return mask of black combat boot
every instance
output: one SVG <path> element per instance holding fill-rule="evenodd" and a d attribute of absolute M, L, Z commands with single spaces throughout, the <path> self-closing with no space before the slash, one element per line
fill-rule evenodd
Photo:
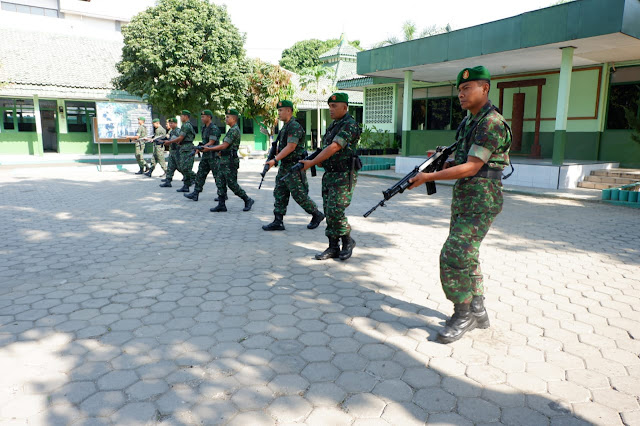
<path fill-rule="evenodd" d="M 246 198 L 243 198 L 245 205 L 243 209 L 243 211 L 250 211 L 252 206 L 255 202 L 254 200 L 247 196 L 244 197 Z"/>
<path fill-rule="evenodd" d="M 194 201 L 198 201 L 200 191 L 194 189 L 194 191 L 193 192 L 188 194 L 184 194 L 185 197 L 193 200 Z"/>
<path fill-rule="evenodd" d="M 181 192 L 188 193 L 190 190 L 190 186 L 183 184 L 183 187 L 175 191 L 177 192 Z"/>
<path fill-rule="evenodd" d="M 139 171 L 134 174 L 139 175 L 140 175 L 144 173 L 144 170 L 141 166 L 139 170 Z"/>
<path fill-rule="evenodd" d="M 275 218 L 273 222 L 267 225 L 262 225 L 262 229 L 266 231 L 284 231 L 285 229 L 283 222 L 283 217 L 285 217 L 281 214 L 275 213 Z"/>
<path fill-rule="evenodd" d="M 455 304 L 454 309 L 454 313 L 443 330 L 438 333 L 438 342 L 446 344 L 454 342 L 460 339 L 465 333 L 474 329 L 477 327 L 477 323 L 476 318 L 471 311 L 470 303 L 465 304 Z"/>
<path fill-rule="evenodd" d="M 144 173 L 146 176 L 151 177 L 152 174 L 155 168 L 155 166 L 151 166 L 149 170 L 147 171 L 149 172 Z"/>
<path fill-rule="evenodd" d="M 224 198 L 225 201 L 228 200 L 228 196 L 225 194 L 223 198 Z M 217 197 L 213 200 L 217 202 L 218 200 L 219 202 L 219 197 Z"/>
<path fill-rule="evenodd" d="M 307 226 L 308 229 L 316 229 L 325 218 L 324 214 L 318 210 L 317 210 L 312 213 L 312 217 L 310 222 Z"/>
<path fill-rule="evenodd" d="M 339 238 L 329 238 L 329 247 L 323 252 L 315 255 L 315 259 L 320 260 L 325 260 L 333 258 L 338 258 L 340 255 Z"/>
<path fill-rule="evenodd" d="M 219 200 L 218 202 L 218 206 L 215 207 L 210 209 L 211 212 L 226 212 L 227 210 L 224 200 Z"/>
<path fill-rule="evenodd" d="M 173 180 L 171 179 L 165 179 L 163 184 L 158 185 L 161 187 L 172 187 L 171 181 Z"/>
<path fill-rule="evenodd" d="M 484 306 L 484 296 L 473 296 L 471 303 L 471 309 L 472 313 L 475 318 L 477 323 L 477 327 L 481 329 L 485 329 L 490 327 L 490 323 L 489 319 L 488 314 Z"/>
<path fill-rule="evenodd" d="M 339 254 L 340 261 L 341 260 L 346 260 L 350 258 L 352 254 L 353 249 L 356 245 L 356 241 L 349 236 L 351 235 L 344 235 L 346 236 L 342 236 L 342 249 Z"/>

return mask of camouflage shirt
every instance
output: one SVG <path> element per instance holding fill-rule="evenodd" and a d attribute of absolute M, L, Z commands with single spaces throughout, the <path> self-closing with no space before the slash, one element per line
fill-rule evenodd
<path fill-rule="evenodd" d="M 509 151 L 511 144 L 511 135 L 501 114 L 493 108 L 489 101 L 475 116 L 468 117 L 458 137 L 459 143 L 455 158 L 456 164 L 462 164 L 467 162 L 469 156 L 477 157 L 483 161 L 489 168 L 502 170 L 509 165 Z M 502 208 L 502 184 L 500 180 L 477 177 L 466 177 L 458 180 L 454 186 L 452 204 L 452 214 L 469 213 L 499 213 Z M 472 130 L 477 121 L 478 125 Z"/>
<path fill-rule="evenodd" d="M 196 133 L 193 127 L 190 122 L 186 121 L 188 122 L 183 123 L 182 127 L 180 131 L 180 136 L 184 136 L 184 138 L 181 144 L 182 145 L 193 143 L 194 138 L 195 140 Z"/>
<path fill-rule="evenodd" d="M 323 168 L 328 169 L 347 169 L 351 167 L 351 158 L 355 155 L 357 143 L 359 142 L 361 132 L 358 124 L 348 112 L 343 118 L 333 121 L 327 130 L 322 141 L 322 149 L 326 148 L 334 142 L 338 143 L 342 148 L 328 159 L 323 162 Z"/>
<path fill-rule="evenodd" d="M 175 127 L 177 128 L 170 130 L 169 134 L 169 138 L 170 140 L 179 137 L 181 130 L 179 127 Z M 177 144 L 176 143 L 172 143 L 170 146 L 171 151 L 172 150 L 176 150 L 179 148 Z"/>
<path fill-rule="evenodd" d="M 167 132 L 166 131 L 162 126 L 158 126 L 155 130 L 154 132 L 154 136 L 155 138 L 159 138 L 165 136 Z"/>
<path fill-rule="evenodd" d="M 304 158 L 306 139 L 306 132 L 300 124 L 295 118 L 292 118 L 280 131 L 278 136 L 279 138 L 279 143 L 277 148 L 277 152 L 281 152 L 286 147 L 288 143 L 295 143 L 297 145 L 293 152 L 283 159 L 282 160 L 282 166 L 291 166 L 298 162 L 300 159 Z"/>
<path fill-rule="evenodd" d="M 212 122 L 207 126 L 202 128 L 202 144 L 207 144 L 211 141 L 215 141 L 213 145 L 218 145 L 219 143 L 221 132 L 217 126 Z M 203 158 L 213 158 L 214 152 L 212 151 L 208 151 L 203 153 Z"/>
<path fill-rule="evenodd" d="M 140 140 L 141 139 L 147 136 L 147 130 L 145 126 L 144 125 L 140 125 L 136 133 Z"/>
<path fill-rule="evenodd" d="M 225 151 L 238 151 L 240 145 L 241 139 L 241 135 L 240 130 L 237 123 L 228 130 L 225 136 L 223 142 L 230 144 L 225 150 L 219 151 L 221 153 Z M 226 163 L 231 162 L 232 156 L 223 154 L 221 154 L 221 162 Z"/>

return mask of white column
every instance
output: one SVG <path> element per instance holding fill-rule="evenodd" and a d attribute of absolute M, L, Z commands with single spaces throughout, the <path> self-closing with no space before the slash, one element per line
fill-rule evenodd
<path fill-rule="evenodd" d="M 412 83 L 413 71 L 405 71 L 404 74 L 403 108 L 402 125 L 402 145 L 403 155 L 407 154 L 409 147 L 409 133 L 411 129 L 412 107 L 413 88 Z"/>
<path fill-rule="evenodd" d="M 562 49 L 562 60 L 559 81 L 557 106 L 554 139 L 553 154 L 552 161 L 554 165 L 561 165 L 564 161 L 565 149 L 567 137 L 566 133 L 568 114 L 571 82 L 573 62 L 574 47 L 566 47 Z"/>

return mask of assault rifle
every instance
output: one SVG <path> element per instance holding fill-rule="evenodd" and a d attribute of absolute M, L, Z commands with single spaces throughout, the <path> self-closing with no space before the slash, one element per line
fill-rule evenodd
<path fill-rule="evenodd" d="M 283 182 L 291 175 L 294 173 L 301 173 L 304 167 L 303 163 L 297 163 L 291 167 L 288 173 L 281 178 L 280 181 Z M 304 160 L 313 160 L 322 152 L 322 148 L 317 148 L 314 152 L 307 156 Z M 311 166 L 311 174 L 314 178 L 317 174 L 316 166 Z"/>
<path fill-rule="evenodd" d="M 201 143 L 201 144 L 198 145 L 193 147 L 191 153 L 190 152 L 189 156 L 195 156 L 198 151 L 204 152 L 203 150 L 205 146 L 205 145 Z"/>
<path fill-rule="evenodd" d="M 457 142 L 447 147 L 437 147 L 435 153 L 420 165 L 416 167 L 398 182 L 383 192 L 383 200 L 376 205 L 363 215 L 365 218 L 372 214 L 378 207 L 385 206 L 385 202 L 389 200 L 399 193 L 403 193 L 412 184 L 408 181 L 419 173 L 423 172 L 428 173 L 435 172 L 443 169 L 444 165 L 448 158 L 457 148 Z M 427 195 L 431 195 L 437 192 L 435 182 L 426 182 Z"/>
<path fill-rule="evenodd" d="M 277 146 L 278 142 L 279 142 L 277 137 L 276 139 L 272 144 L 267 157 L 266 162 L 268 162 L 274 159 L 276 155 Z M 262 184 L 264 181 L 266 175 L 270 168 L 269 164 L 265 164 L 262 172 L 260 173 L 261 177 L 261 181 L 259 185 L 258 189 L 260 189 Z M 277 167 L 277 162 L 276 165 Z"/>

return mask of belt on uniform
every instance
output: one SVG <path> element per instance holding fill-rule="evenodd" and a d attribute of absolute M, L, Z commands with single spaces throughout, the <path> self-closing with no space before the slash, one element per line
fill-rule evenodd
<path fill-rule="evenodd" d="M 501 180 L 502 178 L 502 170 L 498 169 L 491 168 L 489 167 L 485 164 L 473 177 L 479 177 L 483 178 Z"/>
<path fill-rule="evenodd" d="M 238 155 L 236 150 L 232 150 L 226 149 L 227 150 L 218 151 L 218 152 L 221 157 L 230 156 L 233 158 L 238 158 Z"/>

